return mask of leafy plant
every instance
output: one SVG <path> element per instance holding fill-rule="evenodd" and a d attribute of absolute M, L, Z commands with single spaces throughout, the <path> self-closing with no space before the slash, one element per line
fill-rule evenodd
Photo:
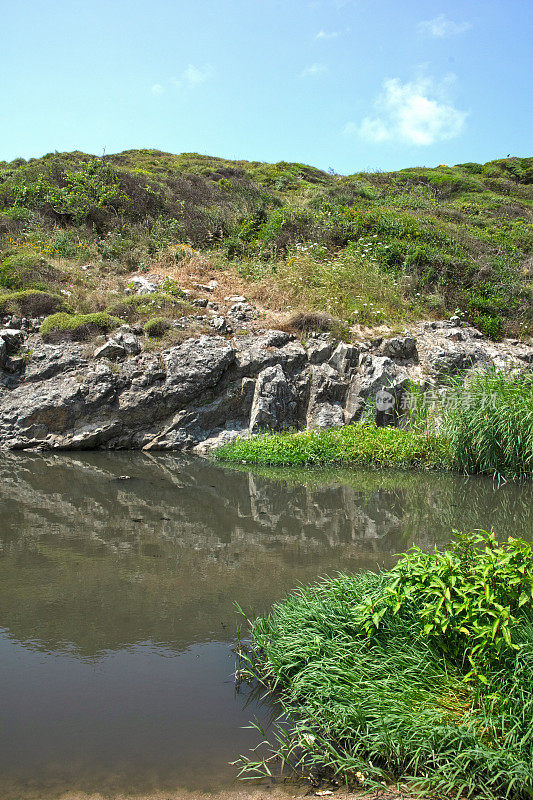
<path fill-rule="evenodd" d="M 474 678 L 486 682 L 484 670 L 509 656 L 520 647 L 512 641 L 513 630 L 518 624 L 517 613 L 522 606 L 531 604 L 533 596 L 533 562 L 530 545 L 520 539 L 512 539 L 499 545 L 493 532 L 480 531 L 469 535 L 457 534 L 457 541 L 443 553 L 436 552 L 428 554 L 414 546 L 389 573 L 390 583 L 379 598 L 367 601 L 361 608 L 362 617 L 366 618 L 365 629 L 369 635 L 396 615 L 418 616 L 423 624 L 422 635 L 430 637 L 455 663 L 468 670 L 467 678 Z"/>
<path fill-rule="evenodd" d="M 533 793 L 532 725 L 533 613 L 532 593 L 533 569 L 530 545 L 518 539 L 499 545 L 492 533 L 458 534 L 456 543 L 446 551 L 427 554 L 413 548 L 388 572 L 337 576 L 294 591 L 267 614 L 251 619 L 251 646 L 240 644 L 239 678 L 257 681 L 281 707 L 280 721 L 250 755 L 239 758 L 242 778 L 274 775 L 278 768 L 319 781 L 326 780 L 352 788 L 380 789 L 383 781 L 407 784 L 412 790 L 427 795 L 523 800 Z"/>

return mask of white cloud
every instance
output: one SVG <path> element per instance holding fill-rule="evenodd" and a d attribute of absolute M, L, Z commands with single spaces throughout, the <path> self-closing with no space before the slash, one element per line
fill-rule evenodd
<path fill-rule="evenodd" d="M 318 40 L 326 40 L 333 39 L 339 36 L 339 32 L 335 31 L 327 32 L 323 30 L 322 30 L 314 37 Z"/>
<path fill-rule="evenodd" d="M 164 92 L 164 88 L 161 84 L 157 83 L 152 86 L 151 91 L 154 95 L 160 95 Z"/>
<path fill-rule="evenodd" d="M 435 19 L 420 22 L 417 27 L 420 33 L 440 38 L 464 33 L 472 27 L 471 23 L 467 22 L 457 23 L 451 20 L 448 20 L 443 13 L 434 18 Z"/>
<path fill-rule="evenodd" d="M 178 88 L 188 87 L 191 88 L 195 87 L 205 82 L 211 78 L 213 74 L 213 68 L 209 65 L 200 68 L 190 63 L 185 70 L 181 74 L 178 78 L 171 78 L 170 82 Z"/>
<path fill-rule="evenodd" d="M 304 77 L 314 77 L 325 73 L 329 70 L 326 65 L 319 63 L 315 63 L 303 69 L 299 76 Z"/>
<path fill-rule="evenodd" d="M 343 132 L 348 135 L 356 133 L 364 139 L 376 143 L 391 141 L 398 141 L 413 145 L 426 146 L 439 141 L 450 139 L 460 134 L 463 128 L 467 113 L 459 110 L 445 99 L 446 87 L 453 81 L 453 76 L 449 76 L 439 84 L 429 77 L 424 77 L 402 84 L 398 78 L 384 80 L 383 90 L 374 103 L 376 115 L 365 117 L 359 125 L 352 122 L 347 123 Z"/>

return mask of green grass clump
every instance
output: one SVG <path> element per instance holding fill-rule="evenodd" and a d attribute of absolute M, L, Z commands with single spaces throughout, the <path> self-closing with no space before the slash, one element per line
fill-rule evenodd
<path fill-rule="evenodd" d="M 221 461 L 234 461 L 252 464 L 289 465 L 336 464 L 353 464 L 406 467 L 425 467 L 443 465 L 448 454 L 444 440 L 434 433 L 402 430 L 394 427 L 378 427 L 373 423 L 367 422 L 348 426 L 317 431 L 311 430 L 260 435 L 252 439 L 239 439 L 216 449 L 216 458 Z"/>
<path fill-rule="evenodd" d="M 190 305 L 180 297 L 176 297 L 170 294 L 163 292 L 157 292 L 147 295 L 135 295 L 127 296 L 113 304 L 108 310 L 110 314 L 130 320 L 141 317 L 145 317 L 164 313 L 171 317 L 178 316 L 190 309 Z"/>
<path fill-rule="evenodd" d="M 57 313 L 47 317 L 43 322 L 40 328 L 40 332 L 45 338 L 58 340 L 63 338 L 84 339 L 98 333 L 105 333 L 122 324 L 121 320 L 104 312 L 99 312 L 88 314 Z"/>
<path fill-rule="evenodd" d="M 147 335 L 152 338 L 158 338 L 163 336 L 170 329 L 171 325 L 170 321 L 166 318 L 162 317 L 154 317 L 146 322 L 144 326 L 144 330 Z"/>
<path fill-rule="evenodd" d="M 258 680 L 282 706 L 284 719 L 272 740 L 263 742 L 266 753 L 240 759 L 244 778 L 272 774 L 275 758 L 295 773 L 369 788 L 385 781 L 408 783 L 411 789 L 442 795 L 523 800 L 533 794 L 533 687 L 530 679 L 533 666 L 533 562 L 530 545 L 520 539 L 498 544 L 492 533 L 461 535 L 447 551 L 427 554 L 413 547 L 390 572 L 343 575 L 298 590 L 251 623 L 252 649 L 242 654 L 240 677 Z"/>
<path fill-rule="evenodd" d="M 68 307 L 62 296 L 45 291 L 32 289 L 26 289 L 24 290 L 0 294 L 0 313 L 9 313 L 27 317 L 37 317 L 59 311 L 61 309 Z"/>
<path fill-rule="evenodd" d="M 448 396 L 444 411 L 443 431 L 450 444 L 451 462 L 453 467 L 468 473 L 484 472 L 510 479 L 530 479 L 533 475 L 533 374 L 529 373 L 512 376 L 496 372 L 481 372 L 466 384 L 456 383 Z"/>

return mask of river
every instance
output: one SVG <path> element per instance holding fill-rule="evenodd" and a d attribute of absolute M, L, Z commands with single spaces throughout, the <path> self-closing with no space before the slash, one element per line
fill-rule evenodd
<path fill-rule="evenodd" d="M 234 603 L 260 613 L 298 584 L 331 573 L 391 566 L 397 553 L 415 543 L 426 549 L 449 542 L 452 529 L 494 528 L 500 538 L 517 535 L 533 540 L 533 486 L 497 485 L 489 479 L 444 474 L 361 470 L 258 470 L 221 468 L 204 459 L 134 453 L 42 454 L 7 453 L 0 456 L 0 798 L 54 798 L 68 790 L 110 794 L 183 789 L 205 791 L 231 786 L 237 770 L 228 763 L 259 742 L 257 732 L 244 727 L 254 717 L 267 724 L 274 710 L 244 686 L 236 693 L 233 681 L 234 656 L 231 648 L 239 622 Z"/>

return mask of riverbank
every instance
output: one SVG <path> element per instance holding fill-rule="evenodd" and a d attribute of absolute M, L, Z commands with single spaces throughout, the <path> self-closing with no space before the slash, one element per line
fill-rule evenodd
<path fill-rule="evenodd" d="M 374 421 L 317 431 L 289 432 L 263 435 L 231 442 L 219 448 L 214 455 L 221 462 L 291 466 L 335 464 L 364 466 L 457 470 L 470 474 L 483 473 L 510 480 L 527 480 L 533 478 L 533 374 L 508 374 L 482 371 L 474 374 L 464 383 L 455 381 L 429 403 L 423 392 L 413 389 L 404 392 L 405 412 L 401 418 L 404 428 L 386 426 L 378 427 Z M 394 401 L 393 395 L 383 389 L 381 396 Z M 371 418 L 374 408 L 371 404 L 363 413 Z"/>
<path fill-rule="evenodd" d="M 443 552 L 427 553 L 412 547 L 389 572 L 340 575 L 294 591 L 267 614 L 251 620 L 252 647 L 242 651 L 241 674 L 276 694 L 288 722 L 279 725 L 276 737 L 268 736 L 259 748 L 240 760 L 245 775 L 267 775 L 280 766 L 295 773 L 357 787 L 364 783 L 400 781 L 423 793 L 492 798 L 521 798 L 531 793 L 533 782 L 531 747 L 533 698 L 530 681 L 533 652 L 533 563 L 530 545 L 518 538 L 499 544 L 492 533 L 457 534 L 455 542 Z"/>
<path fill-rule="evenodd" d="M 53 800 L 293 800 L 306 797 L 311 798 L 325 798 L 331 800 L 414 800 L 414 796 L 405 789 L 401 789 L 397 787 L 388 787 L 381 792 L 377 791 L 368 792 L 363 790 L 350 792 L 341 789 L 333 791 L 329 789 L 315 789 L 307 784 L 289 784 L 279 787 L 263 787 L 253 788 L 244 786 L 207 793 L 179 789 L 147 794 L 130 793 L 114 795 L 95 793 L 65 792 Z M 44 798 L 40 793 L 23 800 L 51 800 L 48 796 Z M 421 800 L 419 795 L 416 800 Z"/>
<path fill-rule="evenodd" d="M 46 342 L 32 322 L 11 316 L 4 318 L 5 329 L 0 330 L 0 448 L 58 450 L 104 449 L 181 450 L 210 451 L 222 444 L 264 430 L 322 430 L 351 424 L 369 416 L 379 426 L 397 425 L 405 415 L 411 385 L 417 385 L 427 400 L 435 397 L 450 380 L 469 380 L 478 370 L 531 373 L 533 346 L 513 339 L 495 343 L 458 318 L 420 323 L 398 334 L 386 327 L 359 332 L 361 337 L 349 343 L 338 341 L 331 332 L 294 335 L 281 330 L 261 330 L 239 334 L 190 336 L 180 343 L 154 351 L 141 330 L 125 325 L 87 343 L 70 341 Z"/>

